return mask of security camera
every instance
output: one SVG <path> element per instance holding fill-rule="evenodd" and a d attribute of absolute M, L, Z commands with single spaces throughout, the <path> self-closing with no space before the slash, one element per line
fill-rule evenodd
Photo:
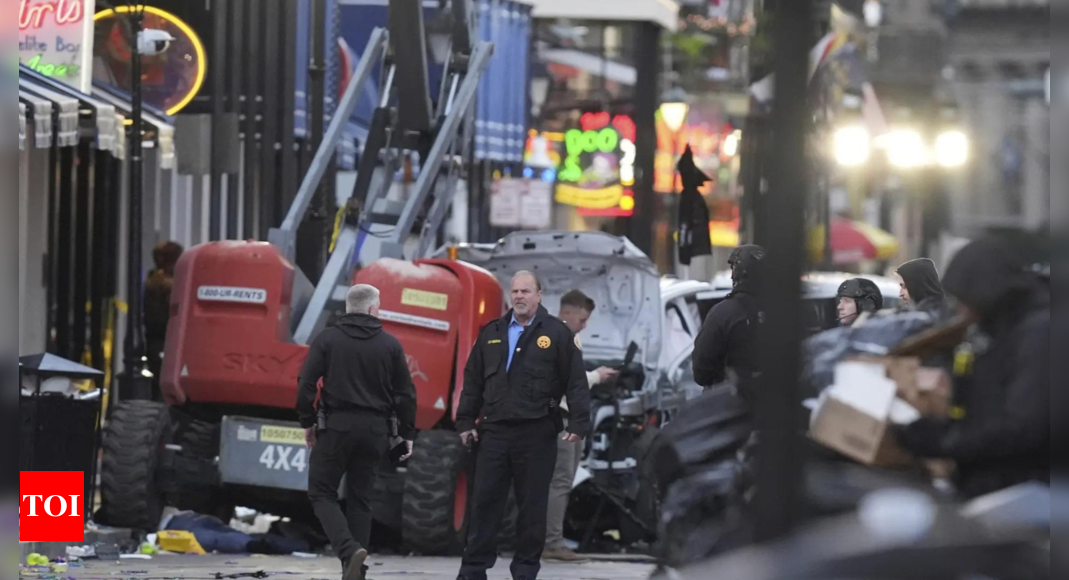
<path fill-rule="evenodd" d="M 140 54 L 150 56 L 157 56 L 167 51 L 172 42 L 176 40 L 172 35 L 165 31 L 154 29 L 148 29 L 139 33 L 138 38 L 138 50 Z"/>

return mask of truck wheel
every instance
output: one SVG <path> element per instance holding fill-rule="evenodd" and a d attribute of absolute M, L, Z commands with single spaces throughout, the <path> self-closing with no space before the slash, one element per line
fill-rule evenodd
<path fill-rule="evenodd" d="M 158 528 L 164 505 L 164 498 L 157 481 L 157 469 L 161 452 L 171 437 L 171 418 L 167 407 L 163 404 L 147 401 L 132 401 L 116 404 L 103 435 L 103 456 L 101 474 L 102 512 L 109 526 L 154 532 Z"/>
<path fill-rule="evenodd" d="M 412 456 L 407 463 L 402 511 L 402 533 L 405 546 L 416 553 L 427 556 L 446 556 L 456 554 L 460 549 L 466 528 L 468 493 L 467 451 L 455 432 L 442 430 L 420 432 Z"/>
<path fill-rule="evenodd" d="M 229 522 L 233 515 L 234 506 L 227 502 L 223 489 L 217 486 L 188 485 L 170 493 L 167 497 L 169 505 L 179 509 L 217 517 L 224 522 Z M 182 455 L 213 465 L 220 449 L 221 426 L 218 424 L 192 420 L 179 429 L 174 438 L 174 442 L 182 447 Z"/>

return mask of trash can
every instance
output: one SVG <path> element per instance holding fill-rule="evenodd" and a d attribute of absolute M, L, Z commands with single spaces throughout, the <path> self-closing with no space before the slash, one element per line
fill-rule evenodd
<path fill-rule="evenodd" d="M 100 424 L 102 411 L 104 373 L 47 353 L 20 358 L 19 439 L 19 471 L 50 471 L 83 472 L 85 476 L 85 514 L 87 521 L 94 512 L 97 469 L 101 440 Z M 79 382 L 90 381 L 91 389 L 79 388 Z"/>

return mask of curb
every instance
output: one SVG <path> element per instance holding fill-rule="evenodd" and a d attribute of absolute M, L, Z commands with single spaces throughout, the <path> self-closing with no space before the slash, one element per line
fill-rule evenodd
<path fill-rule="evenodd" d="M 90 546 L 98 544 L 113 544 L 121 547 L 128 544 L 136 544 L 133 530 L 123 529 L 108 529 L 106 530 L 86 530 L 84 542 L 19 542 L 19 561 L 23 563 L 28 555 L 34 553 L 40 554 L 52 560 L 66 557 L 66 548 L 73 546 Z"/>

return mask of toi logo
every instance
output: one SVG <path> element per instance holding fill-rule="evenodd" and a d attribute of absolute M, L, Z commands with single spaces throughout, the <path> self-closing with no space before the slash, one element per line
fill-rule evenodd
<path fill-rule="evenodd" d="M 20 541 L 42 541 L 83 542 L 85 525 L 84 472 L 20 472 L 20 507 L 19 511 L 20 531 Z"/>

